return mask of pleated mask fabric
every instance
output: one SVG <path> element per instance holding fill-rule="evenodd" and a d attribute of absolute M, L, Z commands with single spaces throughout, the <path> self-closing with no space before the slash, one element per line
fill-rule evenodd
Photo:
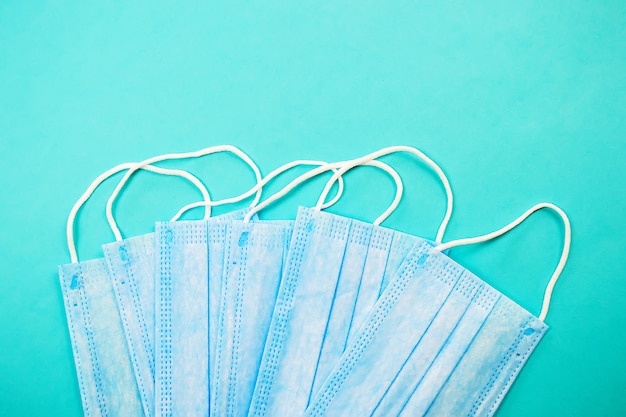
<path fill-rule="evenodd" d="M 387 264 L 395 233 L 366 223 L 335 215 L 301 207 L 296 218 L 293 235 L 271 325 L 268 334 L 250 415 L 297 415 L 305 410 L 316 379 L 323 379 L 344 350 L 354 318 L 353 314 L 359 297 L 364 297 L 359 304 L 362 309 L 366 309 L 366 300 L 373 303 L 377 300 L 386 272 L 390 274 L 394 267 Z M 412 240 L 417 241 L 421 239 L 404 235 L 396 239 L 402 243 L 397 245 L 394 260 L 400 261 L 403 257 L 402 251 L 411 249 L 406 243 Z"/>
<path fill-rule="evenodd" d="M 221 282 L 223 262 L 226 225 L 230 220 L 222 218 L 214 218 L 204 221 L 158 222 L 156 226 L 156 300 L 155 323 L 155 411 L 157 416 L 178 415 L 209 415 L 209 320 L 218 319 L 210 316 L 209 302 L 219 303 L 216 292 L 221 293 L 221 284 L 209 285 L 214 282 Z M 231 215 L 231 219 L 243 217 L 244 210 Z"/>
<path fill-rule="evenodd" d="M 238 416 L 247 414 L 256 382 L 256 377 L 274 307 L 285 260 L 293 228 L 293 221 L 266 221 L 250 222 L 230 222 L 227 228 L 227 234 L 220 316 L 211 386 L 211 414 L 223 416 Z M 340 198 L 343 191 L 342 179 L 338 176 L 339 189 L 334 199 L 321 205 L 325 208 L 331 206 Z M 269 174 L 268 179 L 289 167 L 284 166 Z M 373 165 L 388 171 L 392 169 L 382 162 Z M 321 161 L 306 161 L 307 164 L 324 165 Z M 305 161 L 297 161 L 300 165 Z"/>
<path fill-rule="evenodd" d="M 73 232 L 76 215 L 84 203 L 104 180 L 118 172 L 135 168 L 137 164 L 129 163 L 119 165 L 100 175 L 75 204 L 68 218 L 67 227 L 68 246 L 72 263 L 60 266 L 59 274 L 66 312 L 84 412 L 86 416 L 144 416 L 140 394 L 131 363 L 130 356 L 110 276 L 104 258 L 78 262 Z M 140 168 L 162 174 L 180 176 L 192 181 L 206 196 L 206 191 L 199 180 L 185 171 L 170 170 L 149 166 Z"/>
<path fill-rule="evenodd" d="M 145 236 L 135 240 L 129 247 L 112 245 L 109 252 L 112 268 L 116 272 L 118 295 L 121 301 L 119 305 L 123 314 L 124 326 L 127 331 L 125 335 L 129 340 L 131 355 L 145 413 L 149 417 L 158 414 L 154 407 L 156 400 L 154 396 L 156 359 L 154 355 L 154 344 L 151 348 L 151 331 L 158 323 L 154 319 L 154 325 L 150 324 L 150 318 L 145 315 L 154 316 L 150 311 L 145 311 L 144 307 L 149 310 L 156 303 L 147 301 L 150 297 L 150 284 L 143 280 L 139 286 L 137 280 L 127 281 L 127 275 L 135 272 L 129 262 L 129 249 L 133 249 L 136 261 L 133 265 L 142 269 L 141 275 L 148 275 L 152 272 L 147 264 L 151 258 L 158 262 L 157 256 L 149 255 L 151 239 L 156 247 L 157 239 Z M 206 148 L 193 152 L 161 155 L 147 159 L 130 167 L 107 202 L 106 214 L 117 241 L 122 242 L 123 238 L 113 216 L 113 203 L 126 183 L 137 169 L 145 169 L 151 164 L 167 160 L 188 159 L 223 152 L 229 152 L 243 160 L 253 171 L 259 184 L 261 177 L 259 169 L 247 155 L 234 146 L 223 145 Z M 183 171 L 179 171 L 188 176 L 203 193 L 205 208 L 205 218 L 209 218 L 211 206 L 240 201 L 256 192 L 258 197 L 253 201 L 254 205 L 260 197 L 261 187 L 255 187 L 243 195 L 219 202 L 212 203 L 206 189 L 198 179 Z M 131 299 L 134 306 L 130 309 L 126 299 Z M 156 297 L 153 291 L 152 300 Z M 153 266 L 152 274 L 156 273 Z"/>
<path fill-rule="evenodd" d="M 106 211 L 108 221 L 117 241 L 103 247 L 112 279 L 132 362 L 144 409 L 148 417 L 154 416 L 155 364 L 154 344 L 155 310 L 155 240 L 154 233 L 124 240 L 113 214 L 113 205 L 122 190 L 135 171 L 150 164 L 171 159 L 181 159 L 194 158 L 221 152 L 229 152 L 238 157 L 252 169 L 259 181 L 260 171 L 248 156 L 237 148 L 226 145 L 206 148 L 196 152 L 160 155 L 146 160 L 129 169 L 115 189 L 107 202 Z M 206 220 L 210 217 L 211 207 L 241 200 L 247 197 L 250 193 L 222 201 L 212 202 L 207 191 L 199 180 L 192 176 L 193 183 L 202 191 Z M 258 197 L 261 189 L 259 186 Z"/>
<path fill-rule="evenodd" d="M 216 368 L 221 372 L 229 371 L 230 367 L 254 368 L 249 359 L 255 357 L 254 350 L 262 350 L 263 340 L 252 340 L 247 335 L 241 338 L 246 342 L 244 351 L 248 355 L 237 356 L 235 361 L 231 361 L 233 334 L 240 334 L 240 329 L 253 330 L 256 339 L 260 337 L 258 327 L 246 325 L 247 320 L 238 320 L 236 329 L 232 324 L 232 318 L 224 316 L 226 325 L 218 333 L 218 323 L 222 322 L 220 318 L 221 304 L 225 303 L 225 314 L 230 314 L 231 302 L 241 307 L 241 300 L 228 289 L 238 284 L 232 280 L 225 277 L 239 276 L 241 272 L 252 277 L 251 283 L 252 289 L 246 292 L 246 299 L 255 298 L 263 310 L 271 312 L 276 293 L 254 285 L 260 280 L 253 278 L 264 274 L 259 263 L 251 270 L 246 265 L 246 259 L 239 260 L 237 256 L 247 251 L 233 252 L 229 248 L 237 248 L 240 242 L 243 248 L 247 248 L 247 237 L 241 240 L 237 239 L 237 245 L 225 246 L 229 249 L 226 265 L 239 272 L 230 272 L 224 276 L 225 293 L 232 297 L 224 301 L 221 297 L 223 281 L 215 278 L 222 276 L 225 239 L 226 234 L 230 234 L 231 222 L 208 222 L 208 237 L 211 246 L 209 260 L 209 305 L 209 395 L 210 413 L 215 415 L 221 412 L 217 407 L 226 407 L 233 411 L 232 398 L 245 398 L 247 378 L 254 378 L 255 373 L 237 373 L 244 376 L 239 384 L 233 382 L 221 384 L 222 374 L 216 376 Z M 256 250 L 263 246 L 274 252 L 277 246 L 284 245 L 283 254 L 286 250 L 287 244 L 281 242 L 290 237 L 293 222 L 279 221 L 255 221 L 256 213 L 248 213 L 244 227 L 253 229 Z M 250 190 L 242 195 L 250 195 L 255 189 L 259 190 L 274 178 L 295 167 L 308 165 L 321 166 L 327 165 L 325 161 L 307 160 L 296 160 L 279 167 L 267 175 Z M 264 275 L 280 277 L 280 273 L 272 275 L 271 270 L 282 268 L 282 261 L 275 257 L 275 262 L 268 262 L 266 258 L 261 264 L 270 266 Z M 333 205 L 340 197 L 343 191 L 343 179 L 339 178 L 331 180 L 339 185 L 336 196 L 330 201 L 323 204 L 324 208 Z M 186 205 L 172 220 L 178 219 L 186 210 L 207 205 L 206 201 Z M 259 235 L 257 231 L 267 230 L 274 229 L 272 233 Z M 259 323 L 263 315 L 256 314 L 252 319 Z M 220 349 L 216 348 L 218 335 L 220 335 Z M 224 394 L 228 397 L 230 405 L 226 405 Z M 250 307 L 247 303 L 242 308 L 247 311 Z M 218 352 L 220 367 L 216 367 Z M 280 235 L 284 238 L 276 241 L 275 237 Z M 247 254 L 254 260 L 254 254 Z M 224 363 L 232 364 L 225 368 Z"/>
<path fill-rule="evenodd" d="M 103 245 L 103 249 L 109 272 L 115 293 L 134 370 L 147 416 L 154 416 L 155 352 L 155 266 L 156 261 L 155 248 L 155 233 L 150 233 Z M 234 212 L 215 217 L 211 227 L 215 228 L 229 219 L 242 219 L 246 210 L 238 210 Z M 214 240 L 219 240 L 220 233 L 216 231 L 210 234 Z M 215 250 L 216 255 L 213 264 L 219 264 L 219 250 Z"/>
<path fill-rule="evenodd" d="M 260 223 L 230 222 L 227 226 L 220 314 L 218 322 L 214 372 L 212 376 L 211 393 L 212 402 L 211 414 L 217 416 L 239 416 L 247 414 L 272 313 L 294 222 L 258 222 Z"/>
<path fill-rule="evenodd" d="M 84 412 L 85 416 L 140 416 L 144 415 L 137 385 L 135 380 L 123 330 L 112 287 L 104 259 L 99 259 L 60 266 L 59 273 L 72 345 Z"/>
<path fill-rule="evenodd" d="M 287 262 L 261 366 L 249 416 L 298 415 L 304 412 L 310 399 L 326 378 L 341 355 L 366 313 L 374 304 L 391 276 L 414 245 L 423 239 L 377 226 L 384 217 L 371 224 L 311 209 L 299 208 Z M 357 165 L 353 163 L 349 168 L 342 168 L 335 175 Z M 444 174 L 442 181 L 446 186 L 447 180 Z M 368 163 L 365 159 L 358 163 Z"/>
<path fill-rule="evenodd" d="M 563 212 L 556 208 L 563 219 L 566 230 L 563 254 L 547 290 L 540 319 L 534 316 L 426 242 L 417 245 L 391 280 L 389 285 L 365 320 L 357 335 L 313 399 L 304 415 L 308 417 L 317 416 L 364 415 L 381 416 L 397 415 L 408 416 L 447 416 L 452 415 L 489 416 L 493 414 L 530 355 L 548 329 L 544 322 L 553 286 L 565 264 L 569 250 L 569 222 Z M 542 204 L 528 211 L 523 218 L 540 208 L 555 206 Z M 475 242 L 494 238 L 488 235 Z M 452 242 L 447 247 L 457 246 Z"/>

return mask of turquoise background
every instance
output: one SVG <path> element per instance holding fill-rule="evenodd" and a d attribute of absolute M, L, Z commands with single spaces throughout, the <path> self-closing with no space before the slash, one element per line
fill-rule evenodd
<path fill-rule="evenodd" d="M 266 172 L 294 158 L 346 159 L 397 143 L 418 146 L 444 167 L 457 199 L 446 240 L 480 234 L 502 227 L 535 203 L 546 200 L 560 204 L 572 218 L 573 241 L 570 259 L 556 289 L 547 323 L 552 327 L 521 373 L 498 412 L 497 416 L 626 416 L 626 347 L 625 186 L 626 126 L 626 1 L 461 1 L 209 2 L 102 2 L 0 1 L 0 214 L 3 220 L 0 245 L 0 416 L 79 416 L 81 407 L 56 267 L 70 261 L 65 241 L 65 222 L 69 209 L 93 178 L 113 165 L 167 152 L 188 151 L 225 143 L 241 146 Z M 451 256 L 531 311 L 538 314 L 544 287 L 560 255 L 563 229 L 557 217 L 542 211 L 504 238 L 488 244 L 452 250 Z M 181 205 L 199 199 L 197 191 L 183 181 L 141 172 L 134 178 L 115 209 L 126 236 L 152 231 L 154 221 L 169 218 Z M 444 197 L 436 178 L 409 155 L 385 158 L 402 174 L 407 189 L 400 208 L 384 225 L 432 238 L 444 211 Z M 346 197 L 330 211 L 372 221 L 393 198 L 393 184 L 386 175 L 366 167 L 347 176 Z M 187 168 L 205 180 L 215 198 L 230 197 L 251 187 L 253 177 L 237 159 L 223 155 L 163 165 Z M 104 220 L 104 204 L 116 181 L 108 181 L 80 214 L 77 229 L 81 260 L 101 256 L 100 245 L 113 239 Z M 297 204 L 312 205 L 325 180 L 319 178 L 264 214 L 265 218 L 293 218 Z M 294 177 L 295 171 L 271 184 L 274 191 Z"/>

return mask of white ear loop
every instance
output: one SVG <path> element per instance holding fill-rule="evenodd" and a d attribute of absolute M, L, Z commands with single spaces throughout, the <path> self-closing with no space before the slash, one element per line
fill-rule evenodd
<path fill-rule="evenodd" d="M 270 181 L 285 172 L 298 166 L 321 166 L 328 165 L 327 162 L 315 160 L 296 160 L 285 164 L 275 169 L 266 176 L 258 183 L 246 192 L 239 196 L 229 199 L 206 203 L 207 202 L 197 202 L 189 204 L 180 209 L 170 221 L 177 221 L 185 212 L 198 207 L 203 207 L 208 204 L 212 205 L 223 204 L 240 201 L 245 198 L 249 197 L 263 187 Z M 334 181 L 338 181 L 338 192 L 332 200 L 323 204 L 323 208 L 329 207 L 335 204 L 339 199 L 343 193 L 344 187 L 343 177 L 339 177 Z"/>
<path fill-rule="evenodd" d="M 395 169 L 390 166 L 382 161 L 372 160 L 365 165 L 375 166 L 382 169 L 390 175 L 394 181 L 396 186 L 396 193 L 392 202 L 385 212 L 380 215 L 373 223 L 375 226 L 379 226 L 384 221 L 396 210 L 402 198 L 404 192 L 402 179 Z"/>
<path fill-rule="evenodd" d="M 90 197 L 100 184 L 110 177 L 121 171 L 132 169 L 138 164 L 134 163 L 125 163 L 116 166 L 108 170 L 100 175 L 91 183 L 87 189 L 76 202 L 72 208 L 68 217 L 66 225 L 66 231 L 68 247 L 72 264 L 78 262 L 77 253 L 74 238 L 74 225 L 76 216 L 79 210 Z M 204 184 L 193 175 L 186 171 L 167 169 L 148 165 L 140 168 L 146 170 L 164 175 L 182 177 L 188 180 L 199 189 L 205 200 L 210 202 L 210 196 Z"/>
<path fill-rule="evenodd" d="M 222 152 L 231 152 L 239 157 L 253 170 L 258 184 L 262 179 L 261 174 L 259 169 L 249 156 L 239 149 L 230 145 L 221 145 L 206 148 L 192 152 L 166 154 L 153 157 L 145 160 L 139 163 L 134 167 L 129 169 L 115 189 L 107 202 L 106 209 L 106 214 L 107 220 L 115 236 L 116 240 L 122 240 L 121 233 L 114 219 L 112 210 L 114 202 L 125 184 L 135 171 L 145 166 L 166 160 L 195 158 L 211 154 Z M 262 188 L 257 188 L 257 193 L 251 205 L 257 204 L 261 196 Z M 210 218 L 210 210 L 211 206 L 207 204 L 205 214 L 205 219 Z M 244 200 L 243 194 L 233 199 L 228 200 L 232 202 Z"/>
<path fill-rule="evenodd" d="M 447 198 L 447 204 L 446 213 L 438 230 L 435 240 L 437 242 L 441 242 L 449 221 L 451 217 L 453 205 L 453 197 L 450 185 L 448 180 L 442 169 L 431 159 L 422 152 L 414 147 L 404 146 L 392 146 L 380 150 L 352 161 L 340 169 L 335 175 L 341 175 L 346 171 L 365 162 L 387 155 L 400 152 L 407 152 L 415 155 L 436 172 L 444 187 Z M 326 187 L 320 197 L 321 200 L 329 191 Z M 319 200 L 318 205 L 319 208 Z"/>
<path fill-rule="evenodd" d="M 344 161 L 340 162 L 330 163 L 319 167 L 299 176 L 286 186 L 263 202 L 252 208 L 244 218 L 244 222 L 249 222 L 252 216 L 284 196 L 296 187 L 307 180 L 327 171 L 341 168 L 352 161 Z M 360 164 L 376 166 L 383 169 L 392 175 L 397 185 L 400 178 L 394 170 L 388 165 L 374 162 L 367 160 Z M 397 206 L 397 200 L 401 199 L 403 186 L 400 179 L 400 185 L 397 189 L 396 196 L 392 204 L 379 218 L 385 219 Z M 334 182 L 341 178 L 338 173 L 344 170 L 339 169 L 327 183 L 324 189 L 326 191 L 325 200 Z M 315 208 L 319 210 L 325 208 L 323 204 L 318 201 L 318 205 Z M 341 196 L 334 197 L 336 199 Z"/>
<path fill-rule="evenodd" d="M 520 224 L 536 211 L 546 208 L 555 211 L 561 218 L 564 224 L 564 242 L 561 256 L 558 264 L 549 281 L 545 291 L 541 312 L 538 318 L 542 321 L 545 321 L 549 308 L 554 287 L 562 272 L 568 259 L 571 242 L 571 225 L 568 217 L 562 209 L 551 203 L 544 202 L 534 206 L 508 225 L 496 231 L 481 236 L 455 240 L 435 246 L 434 250 L 441 251 L 454 247 L 484 242 L 498 237 L 508 232 Z"/>
<path fill-rule="evenodd" d="M 172 176 L 176 176 L 187 179 L 189 181 L 201 192 L 205 203 L 205 218 L 210 215 L 210 207 L 223 204 L 221 201 L 217 201 L 213 202 L 204 184 L 196 177 L 187 171 L 174 169 L 166 169 L 149 165 L 139 168 L 157 173 Z M 112 213 L 112 218 L 118 232 L 116 239 L 118 242 L 123 240 L 123 235 Z M 115 235 L 115 231 L 112 227 L 111 229 Z"/>
<path fill-rule="evenodd" d="M 450 185 L 448 180 L 442 169 L 432 160 L 422 152 L 415 148 L 407 146 L 391 146 L 356 159 L 330 164 L 326 166 L 314 169 L 296 179 L 266 200 L 255 207 L 246 217 L 251 216 L 256 212 L 261 210 L 286 194 L 302 182 L 321 173 L 333 168 L 341 168 L 333 175 L 343 175 L 344 172 L 352 167 L 363 164 L 377 158 L 394 153 L 403 152 L 407 152 L 415 155 L 435 171 L 442 183 L 446 192 L 447 202 L 446 213 L 439 228 L 435 241 L 440 243 L 452 214 L 453 202 L 453 197 Z M 328 183 L 322 194 L 327 194 L 329 188 Z"/>
<path fill-rule="evenodd" d="M 311 170 L 301 175 L 277 192 L 264 201 L 252 208 L 244 218 L 244 222 L 249 222 L 252 216 L 284 196 L 296 187 L 305 181 L 327 171 L 339 168 L 346 162 L 342 162 L 330 163 Z"/>
<path fill-rule="evenodd" d="M 373 223 L 374 225 L 378 226 L 392 214 L 397 208 L 403 196 L 403 182 L 397 171 L 387 164 L 381 161 L 373 160 L 358 166 L 372 166 L 383 170 L 391 176 L 396 186 L 396 192 L 393 200 L 391 204 Z M 327 192 L 322 192 L 314 209 L 319 210 L 323 210 L 328 207 L 321 203 L 327 198 Z M 334 174 L 327 183 L 327 186 L 332 184 L 339 178 L 343 178 L 337 174 L 342 170 L 335 170 Z M 325 187 L 326 190 L 330 191 L 330 187 Z"/>
<path fill-rule="evenodd" d="M 379 216 L 374 221 L 374 226 L 379 226 L 383 222 L 397 209 L 404 192 L 404 186 L 402 183 L 402 179 L 397 171 L 382 161 L 373 160 L 364 163 L 358 166 L 372 166 L 381 169 L 390 175 L 396 185 L 396 193 L 390 206 Z M 330 206 L 326 204 L 319 204 L 328 198 L 328 193 L 322 193 L 317 201 L 317 204 L 313 208 L 317 210 L 324 210 Z M 334 174 L 325 185 L 332 185 L 337 179 L 342 177 L 337 175 L 341 170 L 335 170 Z M 330 187 L 324 189 L 324 190 L 328 189 L 330 192 Z"/>

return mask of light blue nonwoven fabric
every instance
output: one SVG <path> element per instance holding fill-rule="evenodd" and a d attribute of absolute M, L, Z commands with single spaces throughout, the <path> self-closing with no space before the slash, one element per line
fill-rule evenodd
<path fill-rule="evenodd" d="M 59 273 L 76 368 L 84 412 L 85 416 L 140 417 L 144 415 L 120 316 L 118 309 L 112 284 L 104 258 L 59 266 Z"/>
<path fill-rule="evenodd" d="M 308 407 L 306 417 L 357 415 L 389 416 L 393 415 L 414 416 L 491 416 L 497 409 L 514 380 L 547 329 L 544 323 L 443 254 L 432 250 L 431 244 L 424 242 L 416 245 L 368 315 L 353 342 L 346 350 Z"/>

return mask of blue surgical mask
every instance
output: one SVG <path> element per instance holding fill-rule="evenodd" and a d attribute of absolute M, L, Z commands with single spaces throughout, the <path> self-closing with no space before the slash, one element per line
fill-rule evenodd
<path fill-rule="evenodd" d="M 246 223 L 239 220 L 227 224 L 220 315 L 217 324 L 217 337 L 211 388 L 211 414 L 218 416 L 241 416 L 247 413 L 254 388 L 258 369 L 275 302 L 283 266 L 291 235 L 293 222 L 268 222 Z"/>
<path fill-rule="evenodd" d="M 106 263 L 113 287 L 129 350 L 129 356 L 132 361 L 134 372 L 144 408 L 147 416 L 153 416 L 154 386 L 154 252 L 155 245 L 153 232 L 145 235 L 129 238 L 122 241 L 108 244 L 103 246 Z"/>
<path fill-rule="evenodd" d="M 75 217 L 84 203 L 102 182 L 116 173 L 124 170 L 137 168 L 137 164 L 128 163 L 117 166 L 99 176 L 75 204 L 68 217 L 67 230 L 68 245 L 72 263 L 58 267 L 70 333 L 84 411 L 86 415 L 131 416 L 140 416 L 144 415 L 140 398 L 140 390 L 134 375 L 123 329 L 122 320 L 117 305 L 113 287 L 104 258 L 85 262 L 78 262 L 73 233 Z M 145 166 L 144 169 L 166 175 L 171 175 L 183 177 L 191 181 L 207 196 L 204 186 L 197 179 L 187 172 Z"/>
<path fill-rule="evenodd" d="M 243 160 L 254 172 L 258 183 L 261 179 L 260 172 L 252 160 L 238 148 L 228 145 L 210 147 L 194 152 L 160 155 L 130 166 L 128 170 L 108 200 L 106 208 L 107 218 L 117 241 L 106 248 L 115 286 L 118 303 L 134 369 L 144 409 L 147 416 L 152 416 L 156 414 L 154 407 L 154 383 L 155 363 L 153 342 L 155 321 L 154 316 L 154 253 L 155 237 L 150 235 L 124 241 L 113 216 L 113 205 L 120 192 L 135 171 L 139 169 L 149 169 L 187 178 L 202 192 L 204 199 L 203 204 L 206 208 L 205 218 L 209 218 L 211 206 L 240 201 L 256 193 L 254 204 L 260 199 L 261 186 L 255 187 L 248 192 L 239 196 L 217 202 L 211 202 L 207 190 L 199 180 L 185 171 L 165 170 L 150 166 L 150 164 L 170 159 L 179 159 L 194 158 L 215 153 L 230 152 Z"/>
<path fill-rule="evenodd" d="M 268 336 L 250 415 L 297 415 L 305 410 L 316 385 L 321 384 L 345 349 L 351 327 L 356 325 L 354 314 L 355 308 L 368 309 L 367 303 L 375 304 L 387 273 L 395 272 L 393 266 L 387 266 L 394 237 L 403 244 L 397 244 L 393 258 L 399 262 L 410 249 L 405 243 L 405 239 L 417 242 L 421 238 L 405 236 L 371 224 L 311 209 L 299 208 L 294 227 L 294 232 L 272 322 Z"/>
<path fill-rule="evenodd" d="M 212 327 L 216 333 L 215 351 L 211 350 L 211 414 L 222 416 L 238 416 L 247 414 L 254 389 L 258 370 L 273 310 L 293 227 L 293 221 L 259 221 L 252 223 L 245 221 L 226 224 L 226 238 L 221 302 L 219 318 Z M 297 161 L 279 168 L 264 178 L 263 183 L 296 164 L 301 165 L 322 165 L 323 161 Z M 343 190 L 343 181 L 339 178 L 339 188 L 337 196 L 323 206 L 328 207 L 337 201 Z"/>
<path fill-rule="evenodd" d="M 220 311 L 222 302 L 224 259 L 228 231 L 231 221 L 209 222 L 208 229 L 210 242 L 209 275 L 209 363 L 209 403 L 211 403 L 211 397 L 213 389 L 212 384 L 216 359 L 216 350 L 218 334 L 218 325 L 220 318 Z M 244 215 L 238 215 L 234 220 L 241 220 Z M 252 220 L 256 221 L 256 217 Z"/>
<path fill-rule="evenodd" d="M 209 403 L 213 404 L 211 413 L 219 414 L 221 409 L 233 410 L 242 406 L 251 395 L 259 359 L 263 349 L 265 330 L 261 330 L 270 320 L 281 270 L 291 231 L 292 222 L 277 221 L 247 222 L 257 214 L 249 213 L 245 222 L 208 222 L 209 252 L 209 370 Z M 306 160 L 288 163 L 274 170 L 260 181 L 255 188 L 259 188 L 275 177 L 296 166 L 307 165 L 326 165 L 323 161 Z M 343 190 L 343 183 L 340 177 L 338 192 L 334 199 L 323 205 L 328 207 L 337 201 Z M 231 316 L 233 305 L 240 309 L 243 316 L 236 320 Z M 203 202 L 186 206 L 177 214 L 176 218 L 186 210 L 207 204 Z M 245 228 L 234 233 L 231 226 Z M 222 274 L 223 262 L 228 266 L 226 273 Z M 256 310 L 254 315 L 247 314 L 251 309 Z M 233 292 L 233 288 L 241 289 L 241 293 Z M 223 381 L 228 372 L 228 381 Z M 233 398 L 240 398 L 234 404 Z M 221 291 L 226 295 L 221 298 Z M 272 290 L 272 279 L 275 284 Z"/>
<path fill-rule="evenodd" d="M 103 245 L 103 249 L 120 313 L 123 318 L 122 322 L 143 404 L 148 416 L 154 416 L 154 386 L 155 364 L 154 338 L 155 318 L 155 234 L 150 233 Z M 241 210 L 215 217 L 211 227 L 216 228 L 225 224 L 225 220 L 243 218 L 245 211 Z M 220 251 L 216 250 L 212 264 L 221 266 Z M 209 233 L 213 240 L 218 243 L 220 234 L 218 230 Z M 213 292 L 218 291 L 216 297 L 219 301 L 219 286 Z M 221 280 L 214 280 L 210 282 L 219 284 Z"/>
<path fill-rule="evenodd" d="M 305 416 L 371 415 L 376 416 L 403 415 L 447 416 L 452 415 L 489 416 L 493 414 L 528 358 L 547 330 L 543 321 L 547 313 L 552 289 L 565 264 L 569 250 L 570 228 L 566 215 L 554 205 L 542 204 L 534 207 L 510 225 L 496 232 L 477 238 L 451 242 L 434 248 L 426 242 L 417 245 L 394 276 L 347 349 L 308 407 Z M 488 240 L 506 232 L 537 210 L 546 207 L 555 209 L 563 218 L 566 232 L 563 255 L 546 291 L 540 319 L 534 316 L 440 252 L 441 249 Z"/>
<path fill-rule="evenodd" d="M 77 373 L 84 413 L 88 416 L 144 416 L 137 385 L 135 380 L 128 350 L 113 290 L 104 259 L 87 261 L 59 266 L 59 273 Z"/>
<path fill-rule="evenodd" d="M 227 227 L 227 233 L 220 318 L 218 325 L 218 337 L 214 359 L 216 367 L 212 368 L 211 400 L 211 414 L 223 416 L 239 416 L 247 413 L 255 385 L 256 377 L 273 311 L 284 262 L 291 235 L 292 222 L 261 221 L 253 223 L 239 222 L 231 222 Z M 373 164 L 383 169 L 393 171 L 386 164 Z"/>
<path fill-rule="evenodd" d="M 157 222 L 156 233 L 157 254 L 156 261 L 155 363 L 155 415 L 209 415 L 209 322 L 217 322 L 217 316 L 212 317 L 209 303 L 216 304 L 220 302 L 217 292 L 221 294 L 221 284 L 224 252 L 225 234 L 222 225 L 229 223 L 228 219 L 214 218 L 204 221 Z M 241 211 L 230 217 L 240 218 L 245 214 Z"/>
<path fill-rule="evenodd" d="M 385 218 L 378 218 L 374 225 L 314 210 L 301 208 L 298 213 L 287 263 L 257 382 L 249 416 L 278 415 L 298 415 L 305 410 L 311 397 L 321 385 L 344 350 L 353 332 L 357 329 L 366 313 L 375 303 L 384 287 L 413 245 L 423 239 L 376 226 Z"/>
<path fill-rule="evenodd" d="M 390 278 L 416 243 L 421 242 L 421 238 L 361 222 L 352 220 L 344 257 L 337 279 L 336 287 L 315 370 L 315 375 L 309 396 L 317 392 L 363 321 L 367 313 L 376 302 L 380 294 L 385 288 Z M 368 234 L 371 239 L 361 239 Z"/>

